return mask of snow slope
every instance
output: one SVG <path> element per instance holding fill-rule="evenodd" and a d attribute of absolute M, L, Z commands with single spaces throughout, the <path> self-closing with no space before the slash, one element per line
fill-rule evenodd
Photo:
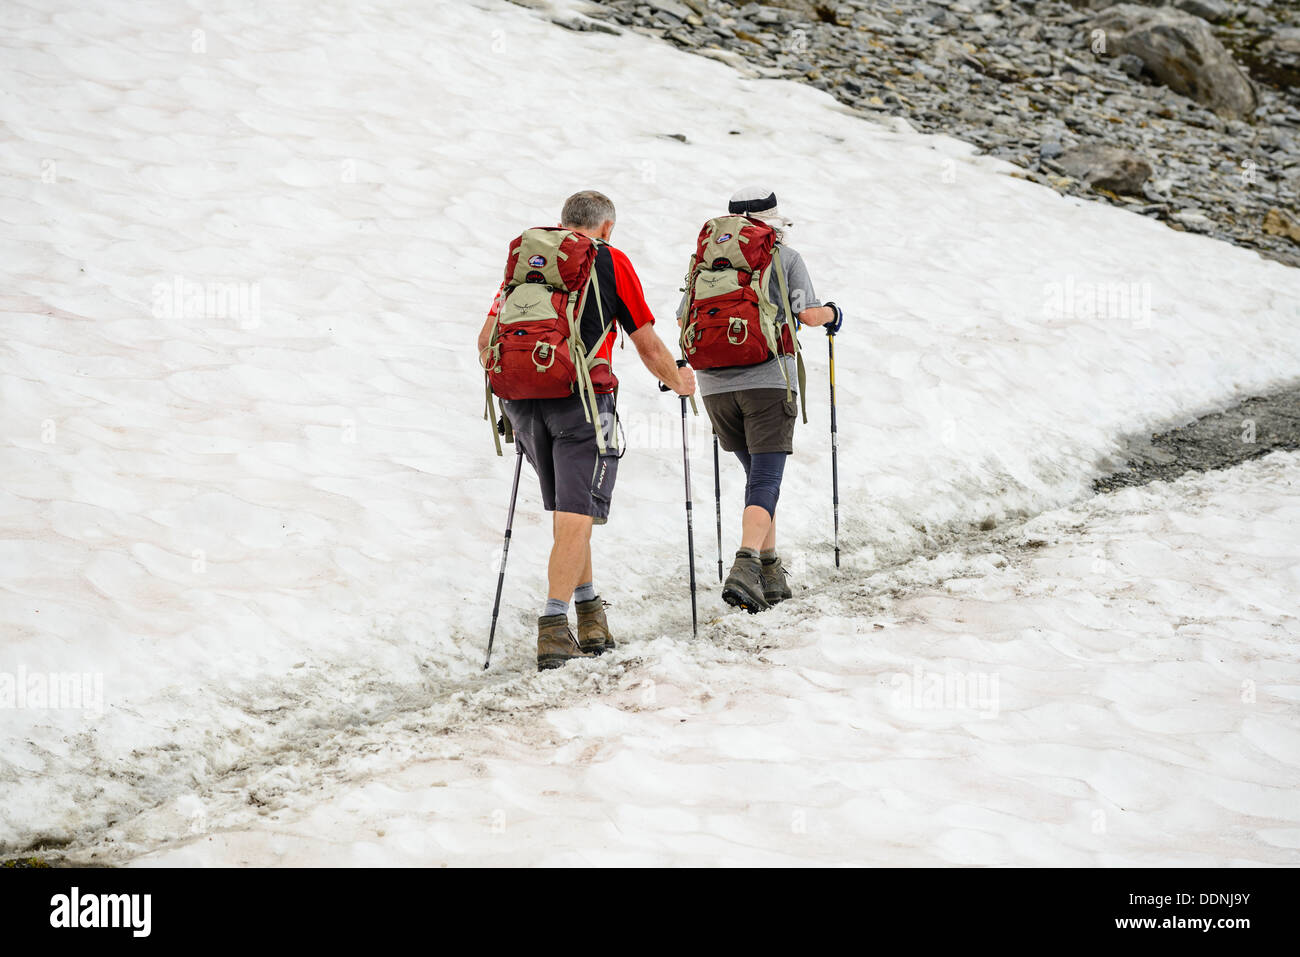
<path fill-rule="evenodd" d="M 787 551 L 802 583 L 851 582 L 973 522 L 1027 515 L 1079 498 L 1119 434 L 1217 406 L 1300 375 L 1300 273 L 1104 206 L 1063 200 L 954 141 L 867 122 L 805 86 L 754 79 L 637 36 L 571 32 L 509 3 L 205 3 L 202 9 L 152 0 L 98 5 L 17 0 L 0 8 L 0 529 L 0 673 L 101 675 L 103 709 L 0 709 L 0 848 L 87 837 L 138 809 L 172 802 L 295 749 L 320 747 L 395 715 L 453 724 L 500 712 L 517 692 L 536 704 L 583 692 L 687 626 L 678 416 L 629 351 L 617 353 L 628 439 L 611 525 L 597 533 L 598 586 L 623 632 L 638 631 L 617 660 L 540 679 L 532 675 L 532 619 L 541 600 L 547 526 L 531 482 L 522 490 L 496 665 L 479 673 L 510 475 L 481 422 L 481 380 L 471 344 L 497 282 L 507 242 L 522 226 L 552 222 L 569 191 L 601 187 L 619 204 L 616 240 L 638 267 L 651 302 L 667 321 L 694 234 L 739 182 L 772 182 L 822 295 L 842 303 L 850 319 L 837 344 L 845 569 L 831 568 L 824 345 L 808 336 L 812 402 L 780 509 Z M 702 420 L 693 420 L 701 575 L 712 561 Z M 724 474 L 728 544 L 737 532 L 739 469 Z M 1097 315 L 1088 295 L 1122 286 L 1138 295 Z M 722 612 L 711 592 L 701 598 L 706 619 Z"/>
<path fill-rule="evenodd" d="M 1300 686 L 1300 453 L 1276 453 L 1238 468 L 1125 491 L 1042 515 L 981 553 L 948 552 L 832 589 L 830 611 L 810 601 L 781 608 L 768 638 L 749 628 L 749 646 L 705 660 L 685 643 L 663 637 L 642 650 L 647 664 L 606 693 L 510 723 L 430 741 L 394 760 L 419 735 L 391 729 L 392 751 L 355 767 L 349 785 L 318 795 L 305 788 L 265 815 L 245 807 L 212 808 L 201 830 L 137 861 L 142 865 L 797 865 L 801 864 L 1111 866 L 1300 865 L 1300 731 L 1294 717 Z M 868 615 L 860 591 L 874 596 Z"/>

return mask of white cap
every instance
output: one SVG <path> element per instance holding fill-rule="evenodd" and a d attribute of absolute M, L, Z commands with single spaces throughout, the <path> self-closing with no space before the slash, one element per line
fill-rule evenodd
<path fill-rule="evenodd" d="M 793 225 L 779 212 L 775 192 L 769 188 L 758 186 L 750 186 L 738 190 L 732 195 L 729 205 L 729 213 L 737 215 L 745 215 L 762 221 L 774 226 L 786 226 Z"/>

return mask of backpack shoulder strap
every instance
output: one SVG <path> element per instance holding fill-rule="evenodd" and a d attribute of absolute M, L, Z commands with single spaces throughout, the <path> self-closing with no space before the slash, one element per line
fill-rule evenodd
<path fill-rule="evenodd" d="M 593 239 L 597 250 L 597 256 L 593 258 L 586 285 L 570 317 L 570 351 L 573 356 L 577 380 L 576 386 L 586 421 L 591 422 L 594 426 L 599 455 L 606 453 L 606 445 L 595 391 L 590 372 L 593 362 L 587 355 L 586 348 L 581 335 L 581 321 L 588 295 L 594 290 L 601 329 L 597 342 L 597 350 L 608 333 L 609 327 L 605 320 L 597 273 L 597 259 L 603 240 Z M 572 308 L 574 303 L 571 297 L 570 302 Z"/>
<path fill-rule="evenodd" d="M 776 244 L 772 251 L 772 268 L 776 272 L 784 313 L 784 322 L 790 332 L 796 361 L 797 379 L 803 423 L 807 425 L 806 398 L 806 372 L 797 333 L 797 322 L 792 309 L 783 265 L 780 255 L 780 245 Z M 781 358 L 782 368 L 786 378 L 788 396 L 790 391 L 788 374 L 785 370 L 784 362 Z"/>
<path fill-rule="evenodd" d="M 792 331 L 792 340 L 798 352 L 798 340 L 793 338 L 794 324 L 794 316 L 791 305 L 785 273 L 780 253 L 780 245 L 775 245 L 772 250 L 772 263 L 771 268 L 775 271 L 781 298 L 781 302 L 784 308 L 785 323 L 790 326 Z"/>

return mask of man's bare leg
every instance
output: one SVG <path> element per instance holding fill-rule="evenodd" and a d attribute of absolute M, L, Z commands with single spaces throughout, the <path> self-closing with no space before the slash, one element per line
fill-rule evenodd
<path fill-rule="evenodd" d="M 590 515 L 556 511 L 553 516 L 554 541 L 548 568 L 549 598 L 569 603 L 578 584 L 593 581 L 593 575 L 590 541 L 593 521 Z"/>
<path fill-rule="evenodd" d="M 553 516 L 553 542 L 548 571 L 549 600 L 567 607 L 578 584 L 590 580 L 591 570 L 590 537 L 593 522 L 591 516 L 565 512 L 555 512 Z M 548 602 L 548 612 L 539 618 L 538 655 L 538 669 L 543 670 L 558 667 L 575 658 L 591 658 L 591 653 L 582 650 L 570 629 L 566 615 L 550 612 Z"/>

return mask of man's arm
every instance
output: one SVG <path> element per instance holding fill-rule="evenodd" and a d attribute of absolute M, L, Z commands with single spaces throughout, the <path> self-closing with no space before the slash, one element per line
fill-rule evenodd
<path fill-rule="evenodd" d="M 655 331 L 651 324 L 646 324 L 631 333 L 629 337 L 636 348 L 639 356 L 646 368 L 662 382 L 679 395 L 686 396 L 694 394 L 696 385 L 693 371 L 688 366 L 679 368 L 675 360 Z"/>
<path fill-rule="evenodd" d="M 670 389 L 682 396 L 693 395 L 695 390 L 694 372 L 688 367 L 679 368 L 670 352 L 653 329 L 654 316 L 645 300 L 640 282 L 630 262 L 624 254 L 612 247 L 608 247 L 615 276 L 615 288 L 623 314 L 618 321 L 634 344 L 641 360 L 648 370 Z"/>
<path fill-rule="evenodd" d="M 494 299 L 483 326 L 478 336 L 477 342 L 480 364 L 482 364 L 483 354 L 490 344 L 492 327 L 500 311 L 502 303 L 502 295 L 505 289 L 506 284 L 504 280 Z"/>
<path fill-rule="evenodd" d="M 477 342 L 479 354 L 481 359 L 483 353 L 489 346 L 492 327 L 496 317 L 495 314 L 489 314 L 478 336 Z"/>

